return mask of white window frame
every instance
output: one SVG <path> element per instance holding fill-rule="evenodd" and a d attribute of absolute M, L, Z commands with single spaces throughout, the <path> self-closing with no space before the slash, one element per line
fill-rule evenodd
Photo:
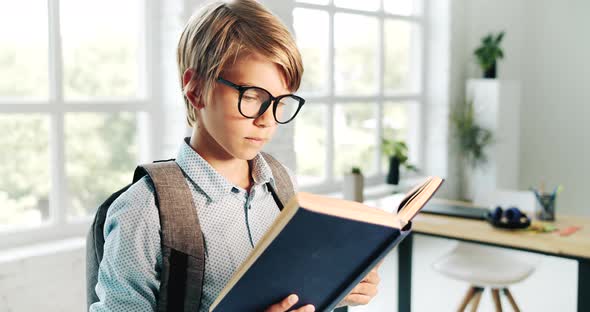
<path fill-rule="evenodd" d="M 29 227 L 20 227 L 4 232 L 0 232 L 0 250 L 36 243 L 83 235 L 87 233 L 94 216 L 71 220 L 67 220 L 67 190 L 64 149 L 64 116 L 68 113 L 86 112 L 97 113 L 108 113 L 129 112 L 137 114 L 138 128 L 138 162 L 144 162 L 152 158 L 157 141 L 153 139 L 148 139 L 151 119 L 156 109 L 156 98 L 160 95 L 153 91 L 157 85 L 156 77 L 160 75 L 155 75 L 157 51 L 155 43 L 158 39 L 158 25 L 155 16 L 158 2 L 147 0 L 140 7 L 140 26 L 146 30 L 144 35 L 139 38 L 139 46 L 138 97 L 126 99 L 95 99 L 80 101 L 65 100 L 63 93 L 63 58 L 60 31 L 60 0 L 48 0 L 48 74 L 49 92 L 47 100 L 26 100 L 0 99 L 0 114 L 47 114 L 50 121 L 49 133 L 50 175 L 49 210 L 49 219 L 39 226 Z M 117 191 L 119 186 L 113 186 L 113 192 Z"/>
<path fill-rule="evenodd" d="M 334 154 L 334 109 L 336 104 L 344 104 L 360 102 L 377 102 L 377 116 L 383 115 L 385 102 L 395 102 L 408 106 L 410 120 L 407 124 L 416 126 L 408 128 L 408 141 L 410 158 L 419 169 L 424 167 L 424 150 L 423 146 L 424 120 L 423 108 L 427 99 L 426 92 L 426 75 L 428 71 L 427 54 L 428 48 L 426 16 L 428 0 L 421 0 L 421 14 L 413 16 L 398 15 L 385 12 L 383 4 L 385 0 L 380 1 L 378 11 L 367 11 L 338 7 L 334 5 L 334 0 L 329 0 L 327 5 L 323 5 L 294 1 L 294 9 L 298 8 L 318 10 L 328 13 L 329 25 L 328 35 L 329 39 L 328 54 L 328 94 L 324 96 L 319 96 L 312 94 L 300 94 L 310 103 L 315 102 L 327 105 L 326 128 L 326 154 L 324 166 L 324 180 L 317 184 L 303 184 L 300 188 L 304 191 L 312 191 L 318 193 L 327 193 L 339 191 L 342 187 L 342 181 L 336 180 L 333 170 Z M 378 90 L 375 96 L 341 96 L 335 94 L 335 60 L 334 17 L 336 13 L 346 13 L 377 18 L 379 27 L 378 52 Z M 420 28 L 420 48 L 419 91 L 414 93 L 402 93 L 394 95 L 385 95 L 384 81 L 385 45 L 384 25 L 386 20 L 399 20 L 413 23 Z M 365 176 L 365 186 L 384 185 L 388 168 L 382 168 L 382 154 L 378 148 L 374 159 L 377 165 L 377 173 L 370 176 Z M 375 135 L 375 146 L 381 146 L 380 139 L 383 132 L 383 125 L 382 118 L 378 117 L 377 122 L 377 131 Z M 419 178 L 418 174 L 411 173 L 401 179 Z"/>

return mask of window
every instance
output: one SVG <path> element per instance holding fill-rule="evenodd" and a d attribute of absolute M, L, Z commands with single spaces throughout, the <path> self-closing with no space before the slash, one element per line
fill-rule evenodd
<path fill-rule="evenodd" d="M 305 72 L 299 93 L 306 99 L 306 104 L 295 121 L 295 149 L 297 153 L 297 176 L 301 186 L 320 191 L 334 191 L 342 179 L 344 173 L 349 172 L 354 165 L 361 168 L 369 184 L 384 183 L 389 161 L 380 154 L 381 137 L 404 140 L 408 143 L 411 162 L 419 165 L 420 108 L 424 100 L 422 76 L 424 54 L 422 33 L 424 26 L 422 0 L 401 0 L 397 1 L 375 0 L 360 1 L 352 0 L 297 0 L 293 13 L 295 36 L 303 58 Z"/>
<path fill-rule="evenodd" d="M 25 0 L 0 3 L 0 112 L 0 146 L 0 241 L 7 244 L 19 237 L 30 236 L 28 240 L 61 235 L 69 231 L 78 234 L 85 232 L 97 206 L 116 190 L 130 182 L 132 171 L 147 147 L 139 145 L 138 138 L 144 131 L 146 117 L 152 106 L 151 96 L 147 90 L 147 38 L 144 0 L 115 1 L 65 0 Z"/>

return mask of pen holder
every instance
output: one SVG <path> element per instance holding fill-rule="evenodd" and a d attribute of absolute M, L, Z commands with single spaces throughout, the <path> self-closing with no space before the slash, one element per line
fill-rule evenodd
<path fill-rule="evenodd" d="M 546 221 L 551 221 L 555 220 L 555 197 L 550 194 L 542 194 L 537 197 L 535 211 L 536 219 Z"/>

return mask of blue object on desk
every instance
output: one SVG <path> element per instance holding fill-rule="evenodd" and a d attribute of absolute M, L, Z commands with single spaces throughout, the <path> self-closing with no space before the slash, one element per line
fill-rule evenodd
<path fill-rule="evenodd" d="M 492 226 L 500 228 L 509 229 L 521 229 L 526 228 L 530 226 L 531 222 L 530 218 L 516 207 L 511 207 L 505 210 L 504 210 L 499 206 L 492 211 L 486 214 L 486 219 Z"/>

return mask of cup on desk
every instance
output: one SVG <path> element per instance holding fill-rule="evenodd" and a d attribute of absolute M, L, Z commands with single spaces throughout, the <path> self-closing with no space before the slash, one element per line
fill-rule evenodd
<path fill-rule="evenodd" d="M 537 219 L 545 221 L 555 221 L 555 196 L 551 194 L 543 193 L 536 196 L 535 214 Z"/>

